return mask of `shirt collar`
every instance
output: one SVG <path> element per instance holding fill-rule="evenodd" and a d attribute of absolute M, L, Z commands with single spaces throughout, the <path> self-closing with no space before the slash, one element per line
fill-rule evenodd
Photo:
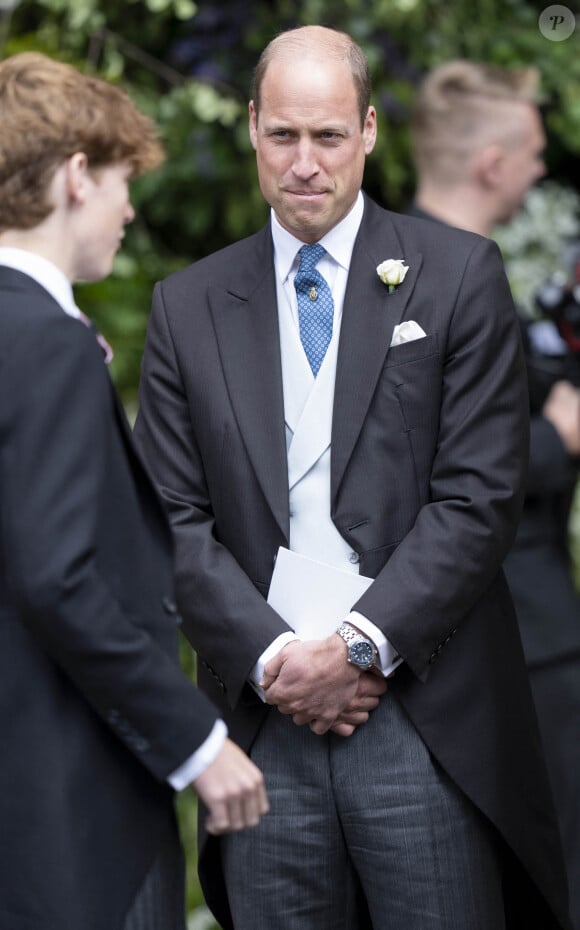
<path fill-rule="evenodd" d="M 79 318 L 79 311 L 75 303 L 71 284 L 63 272 L 53 263 L 39 254 L 22 249 L 10 247 L 0 247 L 0 264 L 28 275 L 44 288 L 55 300 L 67 314 Z"/>
<path fill-rule="evenodd" d="M 355 203 L 347 215 L 319 241 L 334 261 L 348 271 L 355 240 L 361 223 L 364 210 L 364 198 L 360 190 Z M 272 209 L 271 214 L 271 225 L 274 248 L 274 259 L 279 278 L 282 282 L 286 280 L 295 261 L 298 251 L 304 243 L 283 228 Z"/>

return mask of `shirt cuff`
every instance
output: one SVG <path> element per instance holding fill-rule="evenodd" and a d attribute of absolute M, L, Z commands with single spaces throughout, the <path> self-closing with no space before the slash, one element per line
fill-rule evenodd
<path fill-rule="evenodd" d="M 265 702 L 265 695 L 261 683 L 263 679 L 266 664 L 276 655 L 277 655 L 286 644 L 290 642 L 299 639 L 293 631 L 287 631 L 279 635 L 266 649 L 261 655 L 252 669 L 249 675 L 248 680 L 250 684 L 262 701 Z"/>
<path fill-rule="evenodd" d="M 356 611 L 351 611 L 351 613 L 345 618 L 346 622 L 350 623 L 358 629 L 365 635 L 373 641 L 378 650 L 379 666 L 382 673 L 386 678 L 389 675 L 401 664 L 403 660 L 385 636 L 382 631 L 364 616 Z"/>
<path fill-rule="evenodd" d="M 175 791 L 180 791 L 192 783 L 216 758 L 222 748 L 228 733 L 226 724 L 219 718 L 212 728 L 209 735 L 197 750 L 181 765 L 166 778 Z"/>

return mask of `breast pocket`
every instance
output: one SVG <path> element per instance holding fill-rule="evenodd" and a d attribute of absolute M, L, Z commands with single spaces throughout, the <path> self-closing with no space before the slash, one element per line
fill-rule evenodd
<path fill-rule="evenodd" d="M 383 373 L 385 389 L 396 398 L 399 407 L 404 430 L 410 431 L 420 428 L 427 428 L 431 431 L 437 430 L 442 384 L 442 362 L 439 350 L 437 335 L 433 334 L 389 349 Z"/>
<path fill-rule="evenodd" d="M 389 348 L 386 360 L 385 369 L 393 368 L 405 363 L 422 359 L 438 352 L 438 341 L 437 334 L 431 334 Z"/>

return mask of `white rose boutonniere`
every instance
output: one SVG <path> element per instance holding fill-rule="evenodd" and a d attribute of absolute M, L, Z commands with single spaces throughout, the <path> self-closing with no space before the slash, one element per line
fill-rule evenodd
<path fill-rule="evenodd" d="M 383 283 L 387 285 L 389 289 L 389 293 L 393 293 L 395 287 L 402 283 L 409 269 L 402 259 L 388 259 L 379 264 L 376 270 L 379 277 Z"/>

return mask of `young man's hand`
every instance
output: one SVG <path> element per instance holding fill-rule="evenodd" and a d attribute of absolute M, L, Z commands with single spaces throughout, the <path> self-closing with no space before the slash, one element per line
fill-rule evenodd
<path fill-rule="evenodd" d="M 205 824 L 209 833 L 216 835 L 258 825 L 261 816 L 267 812 L 269 807 L 262 773 L 239 747 L 227 738 L 217 757 L 193 782 L 193 787 L 209 811 Z"/>

